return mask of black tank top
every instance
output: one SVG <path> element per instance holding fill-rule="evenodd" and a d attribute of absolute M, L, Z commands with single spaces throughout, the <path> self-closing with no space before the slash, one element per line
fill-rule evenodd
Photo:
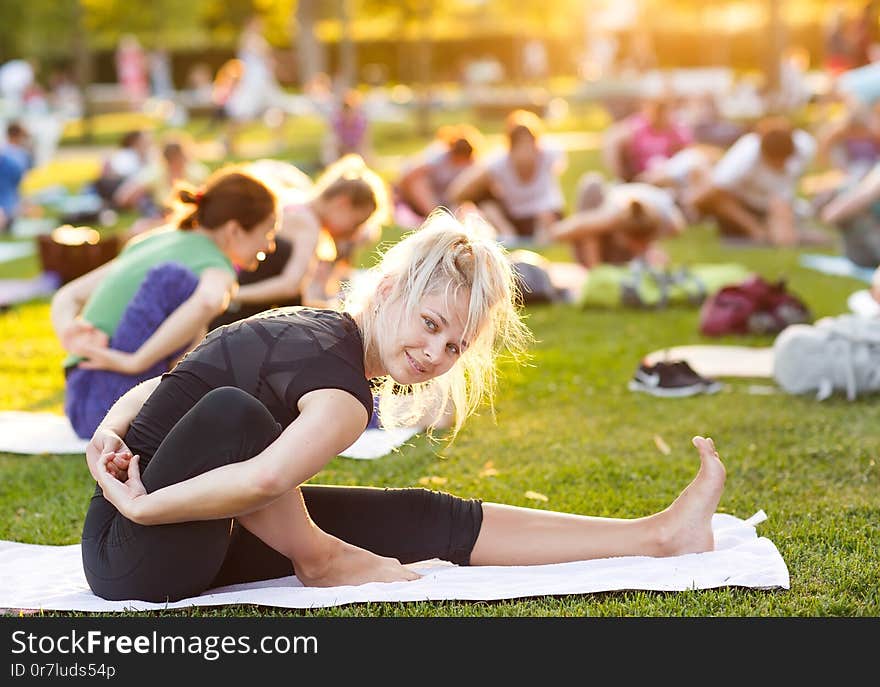
<path fill-rule="evenodd" d="M 166 373 L 131 424 L 124 440 L 131 450 L 147 458 L 152 457 L 161 442 L 181 417 L 212 389 L 227 386 L 238 387 L 262 402 L 281 426 L 286 428 L 299 414 L 297 404 L 302 396 L 313 390 L 331 388 L 347 391 L 363 404 L 370 418 L 374 410 L 370 382 L 365 377 L 362 338 L 354 321 L 348 313 L 300 307 L 287 307 L 269 311 L 214 330 L 170 372 Z"/>

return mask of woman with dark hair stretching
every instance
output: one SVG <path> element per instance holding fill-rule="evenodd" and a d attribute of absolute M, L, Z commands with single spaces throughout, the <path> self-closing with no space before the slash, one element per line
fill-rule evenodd
<path fill-rule="evenodd" d="M 511 263 L 499 244 L 446 214 L 433 214 L 422 228 L 391 247 L 372 274 L 372 282 L 353 294 L 342 311 L 293 308 L 271 311 L 213 331 L 169 373 L 139 385 L 113 406 L 90 443 L 85 457 L 98 485 L 84 522 L 82 549 L 86 577 L 94 593 L 108 599 L 178 600 L 219 585 L 296 575 L 304 585 L 328 586 L 411 580 L 419 577 L 404 564 L 437 557 L 463 565 L 530 565 L 629 555 L 667 556 L 713 549 L 711 519 L 723 490 L 724 470 L 710 439 L 694 438 L 702 463 L 697 477 L 666 510 L 633 520 L 590 517 L 486 503 L 426 490 L 323 486 L 304 484 L 361 434 L 373 413 L 370 379 L 378 383 L 383 423 L 401 422 L 450 398 L 456 409 L 453 434 L 486 395 L 491 399 L 497 351 L 520 351 L 529 336 L 519 316 Z M 393 402 L 397 385 L 410 389 L 412 402 L 403 407 Z"/>
<path fill-rule="evenodd" d="M 111 405 L 134 385 L 168 371 L 182 354 L 203 337 L 211 320 L 226 308 L 236 287 L 236 267 L 255 270 L 259 256 L 273 252 L 276 221 L 276 200 L 274 194 L 257 179 L 233 168 L 216 172 L 200 191 L 179 190 L 181 215 L 177 223 L 134 237 L 114 260 L 63 286 L 52 298 L 51 322 L 68 356 L 64 363 L 66 379 L 65 411 L 79 437 L 90 438 Z"/>

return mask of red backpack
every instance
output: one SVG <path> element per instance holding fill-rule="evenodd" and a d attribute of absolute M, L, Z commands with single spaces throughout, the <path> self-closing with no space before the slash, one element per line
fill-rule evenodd
<path fill-rule="evenodd" d="M 708 298 L 700 310 L 700 333 L 710 336 L 720 336 L 730 334 L 777 334 L 791 324 L 811 322 L 812 318 L 808 307 L 796 296 L 787 291 L 784 280 L 771 284 L 756 274 L 741 283 L 724 287 Z"/>

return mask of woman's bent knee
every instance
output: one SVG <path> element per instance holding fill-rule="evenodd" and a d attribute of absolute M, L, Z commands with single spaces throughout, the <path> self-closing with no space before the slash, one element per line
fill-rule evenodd
<path fill-rule="evenodd" d="M 256 438 L 258 442 L 267 445 L 280 434 L 281 428 L 269 411 L 261 402 L 246 392 L 236 387 L 219 387 L 205 394 L 189 412 L 190 421 L 194 422 L 216 440 L 223 440 L 237 444 L 243 442 L 249 444 L 248 438 Z"/>

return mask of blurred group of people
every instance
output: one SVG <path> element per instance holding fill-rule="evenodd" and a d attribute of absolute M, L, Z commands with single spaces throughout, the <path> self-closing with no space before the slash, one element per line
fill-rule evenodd
<path fill-rule="evenodd" d="M 460 216 L 476 214 L 499 242 L 514 249 L 509 260 L 537 264 L 527 250 L 560 243 L 571 248 L 571 266 L 582 272 L 604 265 L 669 266 L 662 242 L 680 236 L 696 223 L 713 224 L 721 241 L 772 248 L 841 241 L 841 252 L 858 265 L 876 268 L 880 262 L 880 105 L 843 96 L 838 103 L 842 115 L 811 126 L 784 114 L 745 120 L 725 116 L 711 92 L 681 97 L 666 91 L 643 97 L 636 111 L 613 122 L 601 135 L 601 169 L 568 178 L 568 153 L 550 133 L 541 109 L 511 109 L 504 121 L 501 145 L 492 149 L 480 128 L 466 121 L 440 127 L 428 146 L 402 163 L 395 178 L 384 181 L 376 170 L 368 108 L 360 91 L 339 87 L 322 74 L 305 88 L 306 108 L 298 110 L 278 85 L 273 57 L 257 19 L 243 30 L 237 54 L 211 77 L 205 72 L 192 84 L 209 104 L 211 126 L 227 126 L 228 152 L 234 152 L 236 133 L 254 118 L 275 127 L 297 112 L 319 113 L 326 126 L 314 170 L 269 157 L 212 170 L 199 160 L 191 139 L 180 134 L 157 141 L 149 130 L 127 132 L 80 195 L 97 201 L 75 223 L 89 223 L 100 211 L 129 212 L 134 218 L 119 256 L 65 285 L 53 300 L 53 323 L 69 356 L 67 412 L 81 436 L 90 436 L 111 402 L 139 380 L 169 369 L 206 331 L 284 305 L 338 307 L 346 283 L 355 280 L 356 251 L 375 244 L 387 223 L 417 230 L 440 207 Z M 7 128 L 7 142 L 0 152 L 0 229 L 22 212 L 18 187 L 34 160 L 26 127 L 16 123 Z M 138 45 L 126 38 L 118 51 L 118 73 L 133 104 L 158 91 L 168 67 L 156 62 L 152 79 Z M 833 172 L 821 189 L 804 192 L 804 178 L 817 168 Z"/>
<path fill-rule="evenodd" d="M 378 230 L 387 220 L 388 200 L 383 181 L 356 156 L 348 155 L 335 162 L 314 180 L 292 165 L 271 159 L 220 168 L 198 185 L 177 179 L 163 222 L 130 237 L 117 257 L 64 285 L 53 298 L 52 321 L 63 345 L 69 352 L 66 409 L 77 433 L 89 437 L 113 401 L 135 384 L 172 367 L 182 353 L 209 330 L 278 306 L 305 304 L 322 307 L 337 306 L 342 283 L 351 277 L 355 249 L 378 238 Z M 116 188 L 137 187 L 127 178 Z M 107 338 L 106 330 L 119 332 Z"/>
<path fill-rule="evenodd" d="M 398 209 L 410 214 L 409 224 L 416 225 L 438 204 L 456 210 L 478 210 L 507 245 L 544 244 L 556 241 L 571 242 L 575 259 L 587 268 L 602 263 L 623 264 L 637 257 L 664 260 L 656 242 L 682 232 L 690 220 L 716 219 L 721 236 L 763 243 L 791 245 L 812 238 L 809 233 L 799 229 L 796 214 L 796 186 L 814 156 L 816 145 L 812 136 L 781 118 L 766 118 L 750 128 L 725 120 L 702 99 L 696 117 L 686 117 L 666 99 L 650 98 L 637 113 L 613 125 L 604 133 L 603 152 L 606 175 L 590 172 L 576 182 L 571 213 L 567 213 L 561 178 L 566 168 L 566 153 L 548 142 L 540 116 L 522 109 L 509 114 L 505 126 L 506 150 L 484 154 L 481 134 L 469 125 L 441 128 L 437 140 L 402 172 L 395 187 Z"/>
<path fill-rule="evenodd" d="M 657 96 L 645 98 L 637 112 L 610 125 L 603 135 L 601 153 L 605 173 L 591 172 L 575 181 L 569 213 L 561 181 L 567 166 L 566 152 L 553 144 L 538 113 L 521 109 L 510 113 L 504 125 L 505 146 L 488 151 L 482 132 L 468 122 L 441 127 L 428 147 L 403 164 L 389 191 L 391 201 L 374 202 L 374 206 L 393 207 L 394 219 L 403 226 L 417 227 L 437 206 L 457 212 L 479 212 L 504 244 L 514 246 L 567 241 L 577 262 L 587 268 L 602 263 L 623 264 L 637 257 L 663 263 L 659 240 L 680 234 L 689 223 L 713 221 L 724 241 L 787 246 L 829 243 L 832 237 L 818 224 L 836 225 L 843 240 L 843 252 L 860 266 L 878 263 L 880 250 L 874 248 L 880 214 L 874 206 L 880 193 L 880 108 L 845 104 L 843 115 L 809 131 L 784 116 L 767 116 L 749 124 L 724 118 L 709 95 L 686 99 Z M 126 133 L 90 188 L 111 209 L 138 213 L 132 234 L 163 224 L 169 218 L 172 189 L 181 182 L 198 186 L 208 178 L 209 169 L 195 159 L 189 140 L 177 136 L 158 147 L 147 130 Z M 336 139 L 333 145 L 322 144 L 322 171 L 341 159 L 356 159 L 369 171 L 368 123 L 356 98 L 349 98 L 342 109 L 332 115 L 328 135 Z M 818 165 L 836 172 L 833 182 L 807 200 L 800 191 L 801 180 Z M 302 178 L 310 171 L 296 170 Z"/>
<path fill-rule="evenodd" d="M 660 267 L 669 264 L 660 241 L 680 235 L 695 221 L 714 221 L 721 239 L 772 247 L 808 243 L 815 239 L 802 223 L 818 216 L 841 229 L 845 254 L 859 264 L 877 267 L 880 257 L 880 156 L 873 109 L 857 121 L 829 122 L 814 134 L 777 115 L 747 125 L 727 121 L 704 104 L 647 98 L 638 112 L 608 128 L 603 145 L 604 172 L 590 171 L 576 180 L 570 211 L 562 185 L 568 158 L 547 133 L 541 116 L 528 110 L 513 110 L 505 120 L 503 147 L 488 151 L 484 135 L 468 122 L 441 127 L 431 145 L 403 165 L 397 178 L 388 184 L 357 154 L 348 152 L 313 176 L 287 162 L 268 158 L 208 172 L 192 158 L 182 141 L 167 141 L 160 153 L 147 132 L 130 132 L 108 159 L 94 187 L 109 204 L 139 213 L 141 221 L 117 259 L 67 284 L 53 299 L 53 322 L 72 358 L 68 384 L 69 414 L 81 436 L 89 436 L 112 400 L 142 377 L 173 366 L 184 349 L 210 329 L 284 305 L 338 306 L 345 282 L 353 280 L 356 250 L 376 244 L 381 226 L 393 220 L 416 229 L 439 208 L 482 215 L 485 229 L 507 246 L 527 249 L 559 242 L 570 245 L 575 266 L 582 270 L 637 261 Z M 818 156 L 850 170 L 852 157 L 863 163 L 864 173 L 840 183 L 827 200 L 799 203 L 799 183 Z M 108 340 L 83 322 L 118 316 L 151 323 L 131 330 L 133 339 Z M 96 373 L 112 371 L 106 393 L 96 393 Z M 528 251 L 514 250 L 510 261 L 529 261 Z M 138 274 L 123 295 L 120 285 Z"/>
<path fill-rule="evenodd" d="M 235 56 L 222 64 L 212 78 L 210 68 L 203 64 L 196 65 L 190 76 L 190 103 L 211 109 L 211 128 L 223 127 L 223 139 L 227 154 L 239 155 L 237 140 L 241 132 L 248 124 L 259 121 L 271 128 L 277 139 L 287 118 L 293 115 L 311 114 L 321 116 L 327 128 L 317 165 L 326 166 L 348 154 L 356 154 L 366 159 L 371 156 L 369 121 L 360 93 L 355 89 L 342 87 L 334 83 L 326 73 L 317 73 L 304 87 L 302 96 L 287 94 L 280 85 L 278 77 L 278 64 L 271 47 L 263 35 L 264 23 L 260 15 L 254 15 L 245 24 L 239 38 Z"/>
<path fill-rule="evenodd" d="M 0 144 L 4 141 L 5 128 L 12 124 L 22 127 L 27 133 L 34 164 L 45 164 L 54 157 L 66 123 L 80 117 L 83 111 L 83 98 L 69 71 L 62 67 L 53 67 L 44 83 L 39 79 L 40 65 L 38 60 L 15 58 L 0 65 L 0 122 L 4 123 L 0 134 Z"/>

